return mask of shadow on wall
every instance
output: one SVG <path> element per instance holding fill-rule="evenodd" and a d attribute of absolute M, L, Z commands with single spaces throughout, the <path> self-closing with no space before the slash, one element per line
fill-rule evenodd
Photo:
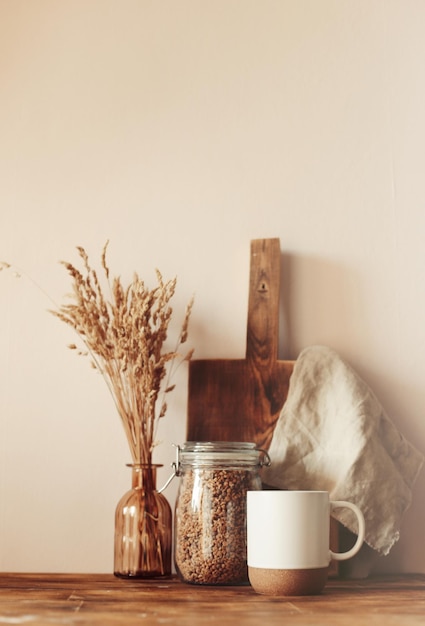
<path fill-rule="evenodd" d="M 348 333 L 351 342 L 355 341 L 363 325 L 364 315 L 363 297 L 361 291 L 361 285 L 355 273 L 350 269 L 322 258 L 282 253 L 281 258 L 280 316 L 279 359 L 296 359 L 300 350 L 309 345 L 322 344 L 337 349 L 339 345 L 343 345 Z M 299 340 L 300 337 L 306 338 L 307 342 Z"/>

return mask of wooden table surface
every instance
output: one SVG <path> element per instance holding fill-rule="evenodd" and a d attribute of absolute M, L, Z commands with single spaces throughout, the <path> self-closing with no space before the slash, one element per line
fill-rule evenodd
<path fill-rule="evenodd" d="M 0 624 L 28 624 L 33 626 L 66 625 L 153 625 L 198 626 L 218 624 L 222 626 L 326 625 L 375 626 L 409 625 L 425 624 L 425 576 L 388 577 L 354 581 L 330 580 L 321 596 L 281 598 L 272 598 L 256 594 L 250 586 L 230 587 L 189 586 L 174 578 L 145 581 L 122 580 L 106 574 L 75 575 L 71 574 L 0 574 Z"/>

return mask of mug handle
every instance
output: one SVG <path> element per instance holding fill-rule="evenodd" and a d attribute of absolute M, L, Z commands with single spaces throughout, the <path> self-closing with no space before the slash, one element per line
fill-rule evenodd
<path fill-rule="evenodd" d="M 357 506 L 352 503 L 345 501 L 330 501 L 330 509 L 331 511 L 338 508 L 349 508 L 355 513 L 358 523 L 358 534 L 357 541 L 351 549 L 342 553 L 337 553 L 330 550 L 330 555 L 332 559 L 339 561 L 347 560 L 358 553 L 363 543 L 365 534 L 365 522 L 363 514 Z"/>

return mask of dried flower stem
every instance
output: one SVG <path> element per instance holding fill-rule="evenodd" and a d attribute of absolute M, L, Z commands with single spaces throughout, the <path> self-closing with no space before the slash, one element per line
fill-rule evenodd
<path fill-rule="evenodd" d="M 111 299 L 106 299 L 96 272 L 90 265 L 87 253 L 81 246 L 77 248 L 84 267 L 81 272 L 69 262 L 62 262 L 71 278 L 73 287 L 73 303 L 64 305 L 50 312 L 75 330 L 87 349 L 84 354 L 91 356 L 93 365 L 102 375 L 113 397 L 124 427 L 134 463 L 151 463 L 156 427 L 159 418 L 165 415 L 167 407 L 165 399 L 159 402 L 160 391 L 165 395 L 175 387 L 169 384 L 174 364 L 191 359 L 193 350 L 182 356 L 178 351 L 181 345 L 187 341 L 188 327 L 193 301 L 187 306 L 182 326 L 175 351 L 162 352 L 172 314 L 170 303 L 176 289 L 176 278 L 165 282 L 157 269 L 158 286 L 149 290 L 136 273 L 130 285 L 124 288 L 119 277 L 111 279 L 106 259 L 107 242 L 102 252 L 101 263 Z M 72 343 L 70 349 L 77 349 Z M 164 382 L 168 371 L 168 380 Z"/>

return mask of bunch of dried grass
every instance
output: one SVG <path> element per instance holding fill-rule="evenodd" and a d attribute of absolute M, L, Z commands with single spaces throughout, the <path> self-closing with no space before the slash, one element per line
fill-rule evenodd
<path fill-rule="evenodd" d="M 113 397 L 124 427 L 134 464 L 151 464 L 158 419 L 165 415 L 167 408 L 165 395 L 175 387 L 169 384 L 175 365 L 191 359 L 192 349 L 182 356 L 177 350 L 187 341 L 189 320 L 193 303 L 193 298 L 187 306 L 175 351 L 163 351 L 173 310 L 170 303 L 176 289 L 176 279 L 164 281 L 160 272 L 156 272 L 158 285 L 150 290 L 136 273 L 127 288 L 122 285 L 120 277 L 110 278 L 110 271 L 106 261 L 107 242 L 102 252 L 101 263 L 110 297 L 106 298 L 96 271 L 91 267 L 86 251 L 81 247 L 77 248 L 84 269 L 80 271 L 69 262 L 62 262 L 71 278 L 73 287 L 72 303 L 63 305 L 51 312 L 76 331 L 87 350 L 82 353 L 74 343 L 68 347 L 91 357 L 93 366 L 101 373 Z"/>

